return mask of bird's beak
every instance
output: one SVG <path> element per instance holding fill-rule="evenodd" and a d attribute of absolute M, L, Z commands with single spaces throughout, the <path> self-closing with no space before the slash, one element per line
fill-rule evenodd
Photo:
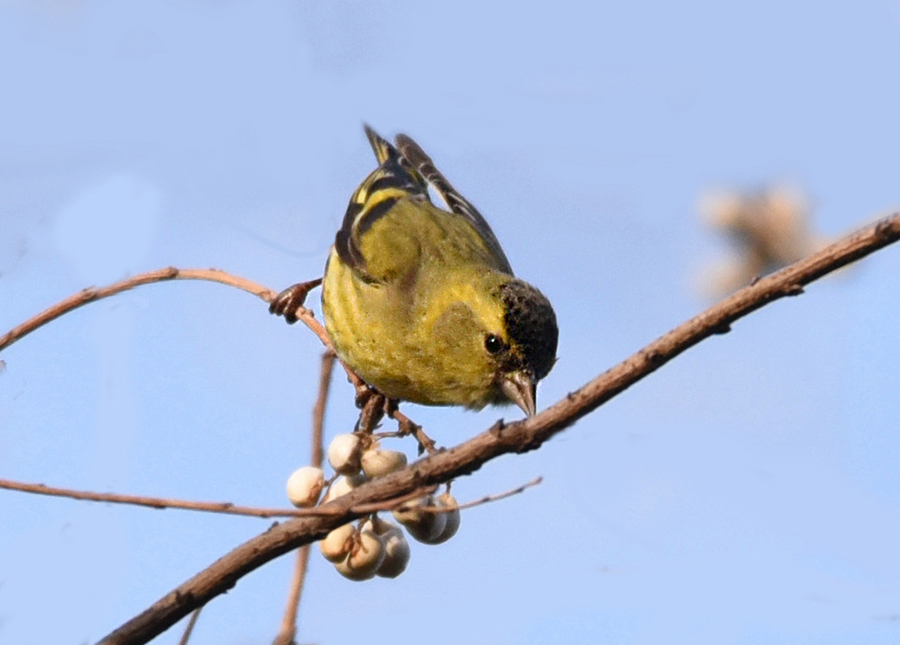
<path fill-rule="evenodd" d="M 502 391 L 506 397 L 520 407 L 529 417 L 534 415 L 536 411 L 536 382 L 532 375 L 522 369 L 503 376 L 500 385 Z"/>

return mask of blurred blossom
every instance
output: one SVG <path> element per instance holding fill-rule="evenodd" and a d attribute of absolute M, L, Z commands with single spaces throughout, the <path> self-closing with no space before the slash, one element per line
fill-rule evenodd
<path fill-rule="evenodd" d="M 782 186 L 777 186 L 757 192 L 711 191 L 701 196 L 698 206 L 705 223 L 719 234 L 725 236 L 731 243 L 733 250 L 729 258 L 704 271 L 702 289 L 708 296 L 720 297 L 747 285 L 755 278 L 768 274 L 796 261 L 825 246 L 830 241 L 814 234 L 810 225 L 810 209 L 808 201 L 799 190 Z"/>

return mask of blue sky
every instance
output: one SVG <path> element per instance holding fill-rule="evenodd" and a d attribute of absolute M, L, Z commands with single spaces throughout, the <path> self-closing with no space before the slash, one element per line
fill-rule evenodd
<path fill-rule="evenodd" d="M 700 224 L 696 203 L 703 190 L 791 183 L 810 196 L 818 232 L 837 236 L 899 205 L 900 5 L 896 2 L 479 3 L 107 2 L 44 0 L 0 4 L 0 333 L 83 287 L 166 266 L 221 268 L 278 289 L 318 275 L 350 194 L 374 164 L 360 124 L 416 137 L 454 184 L 487 216 L 518 274 L 539 286 L 553 301 L 561 326 L 559 362 L 539 391 L 539 407 L 562 396 L 709 304 L 696 293 L 697 275 L 728 250 Z M 534 453 L 497 460 L 453 487 L 461 501 L 505 490 L 543 474 L 545 483 L 516 498 L 468 511 L 459 534 L 440 548 L 414 544 L 410 569 L 397 580 L 350 583 L 315 554 L 300 615 L 300 642 L 565 643 L 895 643 L 900 635 L 900 440 L 896 394 L 899 253 L 889 249 L 798 297 L 769 307 L 694 349 Z M 4 352 L 0 382 L 0 474 L 6 478 L 86 489 L 280 507 L 289 472 L 308 461 L 308 429 L 321 347 L 311 334 L 277 320 L 253 297 L 211 283 L 156 284 L 85 308 L 41 329 Z M 268 521 L 108 506 L 0 492 L 0 643 L 93 642 L 225 552 L 268 527 Z M 204 610 L 192 643 L 268 643 L 277 631 L 293 560 L 288 556 L 252 574 Z M 445 446 L 468 438 L 514 410 L 408 409 Z M 326 423 L 329 436 L 352 428 L 351 388 L 338 375 Z M 177 643 L 181 625 L 156 642 Z"/>

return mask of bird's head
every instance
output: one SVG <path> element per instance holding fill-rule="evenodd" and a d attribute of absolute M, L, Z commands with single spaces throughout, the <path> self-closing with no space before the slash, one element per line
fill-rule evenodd
<path fill-rule="evenodd" d="M 483 335 L 483 349 L 494 368 L 495 391 L 499 396 L 495 403 L 510 402 L 515 403 L 530 417 L 536 412 L 536 384 L 549 373 L 555 363 L 558 337 L 558 329 L 555 314 L 549 301 L 540 291 L 523 281 L 512 278 L 497 286 L 491 294 L 500 304 L 500 316 L 493 328 L 488 328 Z"/>
<path fill-rule="evenodd" d="M 441 404 L 461 404 L 478 410 L 488 404 L 501 405 L 515 403 L 530 417 L 536 413 L 536 384 L 548 374 L 555 362 L 558 336 L 556 317 L 548 299 L 534 287 L 505 273 L 479 270 L 466 273 L 461 278 L 442 282 L 442 294 L 429 300 L 429 311 L 437 316 L 430 329 L 428 347 L 436 376 L 432 389 L 441 392 L 440 398 L 434 397 L 429 402 Z"/>

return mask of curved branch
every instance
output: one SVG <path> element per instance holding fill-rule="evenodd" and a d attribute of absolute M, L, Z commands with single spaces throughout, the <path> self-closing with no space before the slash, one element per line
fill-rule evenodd
<path fill-rule="evenodd" d="M 0 351 L 42 326 L 73 310 L 90 303 L 143 285 L 174 280 L 199 280 L 215 282 L 234 287 L 252 294 L 269 303 L 273 301 L 278 294 L 270 289 L 249 280 L 235 276 L 217 269 L 180 269 L 173 267 L 161 269 L 136 275 L 102 288 L 89 287 L 57 303 L 39 314 L 19 325 L 0 337 Z M 301 308 L 295 315 L 318 336 L 325 346 L 330 348 L 330 342 L 324 329 L 309 310 Z"/>
<path fill-rule="evenodd" d="M 502 454 L 532 450 L 686 350 L 709 336 L 728 332 L 732 323 L 765 305 L 781 298 L 801 294 L 805 285 L 900 239 L 900 217 L 898 213 L 861 230 L 798 262 L 754 283 L 676 328 L 536 416 L 509 425 L 499 421 L 492 428 L 453 448 L 428 457 L 386 477 L 365 484 L 322 508 L 334 507 L 335 515 L 295 519 L 279 525 L 241 545 L 165 596 L 102 640 L 103 645 L 127 645 L 145 643 L 198 607 L 232 587 L 244 575 L 282 554 L 323 537 L 331 530 L 360 516 L 354 507 L 395 498 L 425 485 L 441 483 L 475 471 L 488 461 Z"/>

